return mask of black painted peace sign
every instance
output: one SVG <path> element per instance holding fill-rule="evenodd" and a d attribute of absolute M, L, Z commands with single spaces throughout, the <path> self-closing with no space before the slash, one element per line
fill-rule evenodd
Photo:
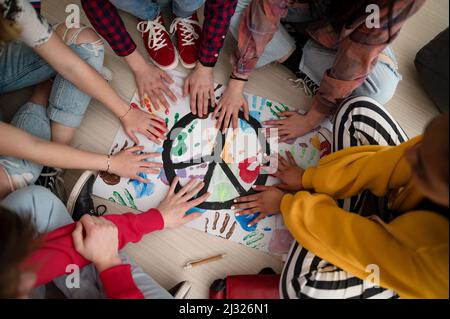
<path fill-rule="evenodd" d="M 165 173 L 170 185 L 176 176 L 176 170 L 198 165 L 204 163 L 208 163 L 208 168 L 204 178 L 204 186 L 197 196 L 201 196 L 207 192 L 215 169 L 219 166 L 227 177 L 229 181 L 234 187 L 240 197 L 256 193 L 253 189 L 246 190 L 241 184 L 237 178 L 233 173 L 227 163 L 223 162 L 221 156 L 225 143 L 226 134 L 218 132 L 213 150 L 211 155 L 203 156 L 199 159 L 191 159 L 185 162 L 173 163 L 171 156 L 171 152 L 174 140 L 168 139 L 164 142 L 162 157 Z M 261 124 L 257 120 L 250 116 L 248 121 L 245 120 L 243 112 L 239 111 L 239 118 L 248 123 L 250 127 L 254 130 L 257 135 L 260 145 L 265 145 L 266 154 L 270 154 L 270 145 L 262 134 L 258 134 L 258 130 L 262 128 Z M 171 137 L 174 130 L 178 131 L 184 129 L 196 119 L 201 119 L 196 115 L 189 113 L 177 122 L 167 136 Z M 223 202 L 211 202 L 207 201 L 198 206 L 199 208 L 213 210 L 230 209 L 233 204 L 233 199 Z M 265 185 L 267 178 L 267 174 L 260 174 L 252 185 Z M 210 115 L 213 111 L 211 105 L 208 110 Z M 181 185 L 177 185 L 176 191 L 178 192 L 181 188 Z"/>

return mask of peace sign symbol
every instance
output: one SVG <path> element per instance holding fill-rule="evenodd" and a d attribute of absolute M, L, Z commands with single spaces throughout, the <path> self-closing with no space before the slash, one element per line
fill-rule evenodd
<path fill-rule="evenodd" d="M 176 176 L 176 170 L 182 169 L 201 164 L 206 163 L 208 167 L 204 179 L 204 186 L 197 196 L 201 196 L 207 192 L 209 188 L 212 176 L 216 170 L 221 169 L 226 176 L 229 182 L 241 197 L 255 193 L 253 189 L 246 190 L 236 176 L 232 171 L 227 163 L 222 160 L 221 155 L 225 145 L 226 135 L 218 131 L 211 155 L 203 156 L 199 159 L 190 159 L 184 162 L 174 163 L 171 156 L 173 144 L 175 140 L 171 139 L 167 139 L 164 143 L 162 157 L 165 173 L 170 185 Z M 243 112 L 239 111 L 239 119 L 246 122 L 250 128 L 254 131 L 258 139 L 259 144 L 263 147 L 266 153 L 270 155 L 270 145 L 262 134 L 258 134 L 262 126 L 257 120 L 250 116 L 248 121 L 245 120 Z M 172 128 L 168 135 L 170 137 L 174 136 L 171 133 L 180 131 L 188 127 L 193 121 L 197 119 L 201 121 L 199 117 L 191 113 L 189 113 L 177 122 Z M 215 210 L 230 209 L 233 204 L 233 198 L 223 202 L 211 201 L 206 201 L 197 207 L 210 210 Z M 255 185 L 265 185 L 267 178 L 267 174 L 259 174 L 252 186 Z M 213 111 L 211 105 L 208 110 L 210 115 Z M 177 185 L 176 191 L 178 192 L 181 188 L 181 185 Z"/>

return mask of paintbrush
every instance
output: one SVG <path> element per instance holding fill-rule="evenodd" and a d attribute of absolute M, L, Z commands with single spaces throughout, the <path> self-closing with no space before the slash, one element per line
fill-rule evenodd
<path fill-rule="evenodd" d="M 226 254 L 221 254 L 219 255 L 218 255 L 194 261 L 191 261 L 187 262 L 183 268 L 184 269 L 189 269 L 193 267 L 202 265 L 207 263 L 225 258 Z"/>

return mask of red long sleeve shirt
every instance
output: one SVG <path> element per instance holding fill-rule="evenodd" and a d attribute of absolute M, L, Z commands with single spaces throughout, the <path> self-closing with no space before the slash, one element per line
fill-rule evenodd
<path fill-rule="evenodd" d="M 30 256 L 22 266 L 34 269 L 37 277 L 35 287 L 45 284 L 62 275 L 66 274 L 66 266 L 73 264 L 77 265 L 81 268 L 91 263 L 75 250 L 72 238 L 72 233 L 75 227 L 75 223 L 57 229 L 45 235 L 41 247 Z M 155 209 L 150 209 L 149 211 L 139 214 L 128 213 L 120 215 L 110 215 L 104 217 L 116 225 L 118 229 L 119 245 L 118 250 L 122 249 L 127 243 L 140 241 L 144 235 L 164 228 L 164 221 L 159 211 Z M 127 264 L 123 264 L 108 269 L 100 273 L 100 276 L 106 296 L 112 299 L 123 299 L 127 298 L 134 299 L 145 298 L 137 287 L 131 275 L 131 266 Z"/>

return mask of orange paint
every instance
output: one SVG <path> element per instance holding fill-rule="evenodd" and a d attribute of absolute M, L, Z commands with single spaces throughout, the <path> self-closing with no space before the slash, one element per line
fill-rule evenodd
<path fill-rule="evenodd" d="M 145 99 L 144 97 L 144 102 L 147 109 L 151 114 L 152 112 L 152 110 L 150 100 L 146 97 Z"/>
<path fill-rule="evenodd" d="M 313 147 L 320 151 L 321 149 L 321 144 L 320 139 L 318 135 L 316 135 L 311 138 L 311 143 Z"/>

